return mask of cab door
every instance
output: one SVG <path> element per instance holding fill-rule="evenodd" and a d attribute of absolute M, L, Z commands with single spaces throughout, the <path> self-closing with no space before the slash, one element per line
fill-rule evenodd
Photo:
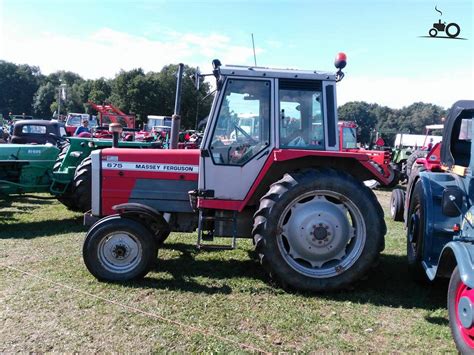
<path fill-rule="evenodd" d="M 214 199 L 231 200 L 244 200 L 244 199 L 265 163 L 270 152 L 274 146 L 273 128 L 270 122 L 275 122 L 274 118 L 273 99 L 275 90 L 273 79 L 246 78 L 227 78 L 216 99 L 217 104 L 211 113 L 209 125 L 201 152 L 199 185 L 199 189 L 213 191 Z"/>

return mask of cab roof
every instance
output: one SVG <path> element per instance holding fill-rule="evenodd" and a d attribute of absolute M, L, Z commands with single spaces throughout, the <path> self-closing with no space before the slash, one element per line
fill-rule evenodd
<path fill-rule="evenodd" d="M 315 80 L 323 80 L 336 81 L 336 75 L 333 73 L 307 70 L 289 69 L 280 69 L 263 67 L 251 66 L 230 65 L 220 66 L 220 73 L 225 76 L 230 75 L 237 76 L 262 77 L 292 79 Z"/>

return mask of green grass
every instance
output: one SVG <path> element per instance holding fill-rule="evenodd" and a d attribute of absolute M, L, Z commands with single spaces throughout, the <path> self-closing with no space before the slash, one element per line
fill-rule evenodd
<path fill-rule="evenodd" d="M 85 233 L 81 215 L 69 212 L 56 201 L 21 198 L 13 202 L 3 202 L 0 210 L 0 352 L 91 351 L 123 352 L 176 351 L 253 351 L 237 344 L 246 344 L 263 351 L 280 352 L 310 351 L 365 352 L 454 352 L 455 348 L 449 332 L 446 307 L 446 284 L 421 286 L 412 281 L 406 267 L 403 225 L 386 218 L 388 229 L 386 247 L 378 267 L 373 270 L 368 279 L 360 282 L 351 290 L 319 295 L 288 293 L 271 284 L 256 261 L 251 241 L 238 241 L 238 248 L 232 251 L 197 252 L 194 247 L 196 235 L 172 234 L 159 254 L 158 266 L 142 281 L 122 285 L 97 282 L 87 271 L 82 261 L 81 250 Z M 386 211 L 390 192 L 378 192 L 378 196 Z"/>

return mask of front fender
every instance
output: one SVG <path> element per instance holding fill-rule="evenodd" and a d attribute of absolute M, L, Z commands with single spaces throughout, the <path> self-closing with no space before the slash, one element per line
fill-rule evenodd
<path fill-rule="evenodd" d="M 119 215 L 127 218 L 143 220 L 143 219 L 154 222 L 157 228 L 163 230 L 169 230 L 169 224 L 164 215 L 158 211 L 151 207 L 143 204 L 137 203 L 125 203 L 113 206 L 112 209 L 118 213 Z"/>
<path fill-rule="evenodd" d="M 474 244 L 460 241 L 452 241 L 445 245 L 439 259 L 436 277 L 450 277 L 455 267 L 458 266 L 461 279 L 465 285 L 471 288 L 474 288 Z"/>

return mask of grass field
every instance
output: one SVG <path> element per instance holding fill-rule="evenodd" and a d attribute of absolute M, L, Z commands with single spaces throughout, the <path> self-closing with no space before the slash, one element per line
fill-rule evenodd
<path fill-rule="evenodd" d="M 194 249 L 195 235 L 173 234 L 159 254 L 160 259 L 155 270 L 142 281 L 123 285 L 97 282 L 87 271 L 82 261 L 81 250 L 85 233 L 80 214 L 69 213 L 59 202 L 24 197 L 13 202 L 2 202 L 0 213 L 0 352 L 91 351 L 125 352 L 174 351 L 237 351 L 292 352 L 296 351 L 381 352 L 455 352 L 449 329 L 446 308 L 446 284 L 421 286 L 412 281 L 406 266 L 403 224 L 386 219 L 388 230 L 385 249 L 380 264 L 367 279 L 358 283 L 353 290 L 321 295 L 287 293 L 271 284 L 257 263 L 250 240 L 239 241 L 236 251 L 198 252 Z M 387 214 L 388 192 L 377 192 Z"/>

